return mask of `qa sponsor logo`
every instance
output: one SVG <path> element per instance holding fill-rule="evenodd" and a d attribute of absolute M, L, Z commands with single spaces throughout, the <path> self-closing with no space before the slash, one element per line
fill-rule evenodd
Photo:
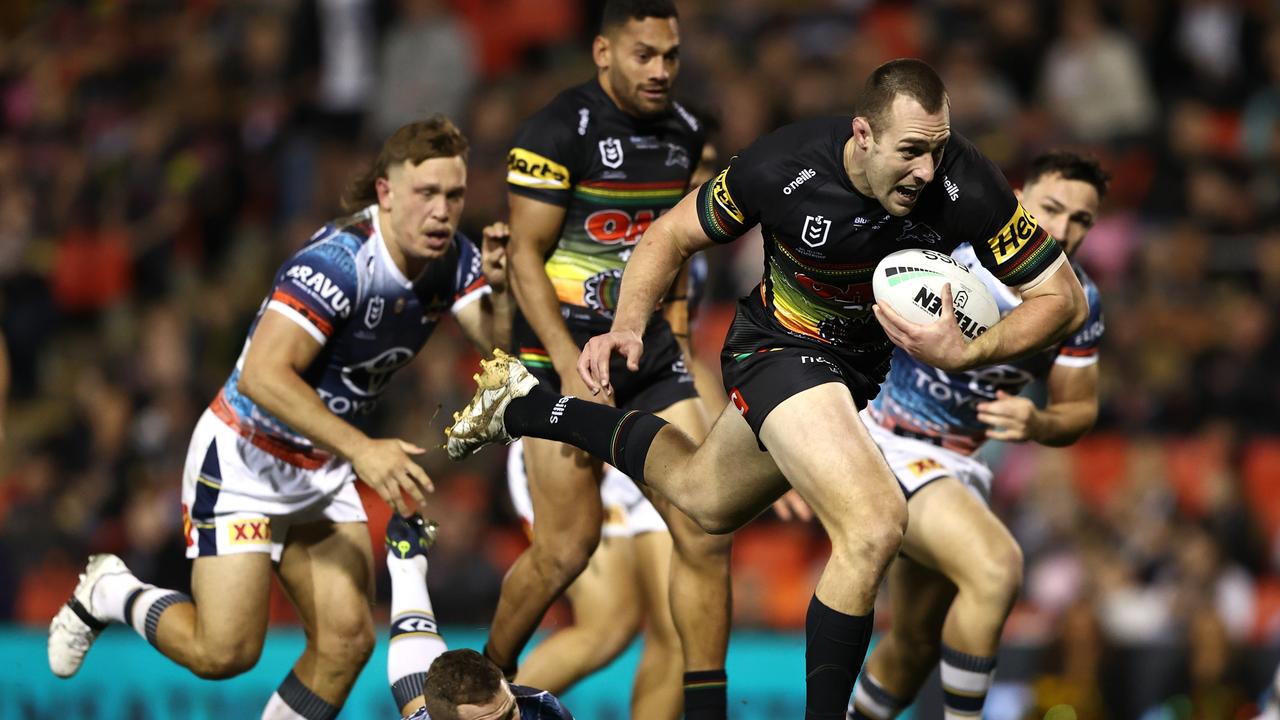
<path fill-rule="evenodd" d="M 749 410 L 749 406 L 739 389 L 735 387 L 730 392 L 729 398 L 741 415 L 745 416 Z"/>
<path fill-rule="evenodd" d="M 610 137 L 599 141 L 598 145 L 602 162 L 607 168 L 616 169 L 622 165 L 624 157 L 623 146 L 621 140 L 615 137 Z"/>
<path fill-rule="evenodd" d="M 233 545 L 254 545 L 269 544 L 271 540 L 270 519 L 264 517 L 233 521 L 227 526 L 229 542 Z"/>
<path fill-rule="evenodd" d="M 811 247 L 818 247 L 824 245 L 827 240 L 832 221 L 823 217 L 822 215 L 807 215 L 802 229 L 801 238 L 805 243 Z"/>

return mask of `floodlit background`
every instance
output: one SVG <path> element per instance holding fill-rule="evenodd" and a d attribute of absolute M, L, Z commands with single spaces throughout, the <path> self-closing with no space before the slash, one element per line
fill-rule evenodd
<path fill-rule="evenodd" d="M 250 716 L 286 672 L 299 637 L 288 602 L 277 596 L 268 654 L 250 679 L 212 688 L 166 669 L 167 661 L 124 632 L 91 655 L 85 671 L 103 678 L 55 683 L 44 662 L 42 629 L 67 596 L 88 553 L 115 551 L 145 580 L 185 590 L 189 583 L 178 502 L 180 470 L 194 421 L 227 375 L 276 265 L 336 211 L 340 191 L 389 131 L 430 111 L 450 115 L 472 141 L 465 231 L 505 217 L 504 159 L 516 126 L 561 89 L 593 76 L 588 52 L 599 4 L 567 0 L 6 0 L 0 4 L 0 319 L 14 367 L 0 459 L 0 647 L 13 669 L 0 674 L 0 717 L 51 717 L 97 705 L 97 717 Z M 1096 430 L 1072 449 L 994 446 L 995 503 L 1026 553 L 1025 589 L 1009 623 L 989 717 L 1038 717 L 1049 704 L 1072 702 L 1085 718 L 1246 718 L 1280 656 L 1280 88 L 1280 8 L 1267 0 L 1072 1 L 687 0 L 680 2 L 683 64 L 676 95 L 719 119 L 722 159 L 791 119 L 847 110 L 868 70 L 890 57 L 920 56 L 934 63 L 950 89 L 953 128 L 974 140 L 1017 184 L 1025 160 L 1060 144 L 1092 149 L 1115 177 L 1110 196 L 1079 257 L 1102 289 L 1106 310 L 1101 415 Z M 795 716 L 803 700 L 800 666 L 804 609 L 828 548 L 819 528 L 761 519 L 737 535 L 730 703 L 745 717 Z M 435 450 L 423 461 L 439 487 L 430 513 L 447 519 L 431 562 L 430 584 L 438 616 L 459 642 L 481 642 L 505 571 L 525 543 L 506 497 L 501 451 L 458 466 Z M 383 401 L 379 430 L 425 444 L 438 443 L 446 414 L 464 401 L 476 358 L 446 325 Z M 745 243 L 712 250 L 710 296 L 697 331 L 703 359 L 715 359 L 735 298 L 760 278 L 760 250 Z M 625 664 L 566 698 L 581 718 L 622 716 L 630 685 Z M 378 654 L 344 717 L 393 717 Z M 772 643 L 798 668 L 781 682 L 749 659 Z M 368 493 L 372 532 L 379 536 L 387 511 Z M 548 628 L 570 617 L 557 606 Z"/>

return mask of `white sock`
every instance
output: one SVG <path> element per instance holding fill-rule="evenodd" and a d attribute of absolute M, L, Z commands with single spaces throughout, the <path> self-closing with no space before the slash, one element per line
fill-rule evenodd
<path fill-rule="evenodd" d="M 942 644 L 940 671 L 944 695 L 944 719 L 955 720 L 969 718 L 980 718 L 987 694 L 994 679 L 996 658 L 966 654 Z"/>
<path fill-rule="evenodd" d="M 114 622 L 124 623 L 129 621 L 124 617 L 124 605 L 130 594 L 144 584 L 130 573 L 113 573 L 102 576 L 93 588 L 91 601 L 96 615 Z"/>
<path fill-rule="evenodd" d="M 397 708 L 402 708 L 422 693 L 422 686 L 427 671 L 434 659 L 447 650 L 447 645 L 439 634 L 426 584 L 427 559 L 422 556 L 402 559 L 389 553 L 387 563 L 392 589 L 389 650 L 388 648 L 388 678 Z"/>
<path fill-rule="evenodd" d="M 139 635 L 155 646 L 157 642 L 156 634 L 160 617 L 166 609 L 175 604 L 193 602 L 189 596 L 169 589 L 140 584 L 131 591 L 125 599 L 121 615 L 122 621 L 131 625 Z"/>

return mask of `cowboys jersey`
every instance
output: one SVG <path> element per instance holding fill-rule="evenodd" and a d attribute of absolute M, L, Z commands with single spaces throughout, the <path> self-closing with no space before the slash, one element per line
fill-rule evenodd
<path fill-rule="evenodd" d="M 283 264 L 251 327 L 237 365 L 210 406 L 215 414 L 256 446 L 299 467 L 314 468 L 324 464 L 330 456 L 241 393 L 237 387 L 243 363 L 259 320 L 268 310 L 283 314 L 324 347 L 301 375 L 336 416 L 362 427 L 393 374 L 415 357 L 445 312 L 455 313 L 490 290 L 482 273 L 480 253 L 467 237 L 457 233 L 445 256 L 430 263 L 417 279 L 406 278 L 392 260 L 379 228 L 378 207 L 374 204 L 353 215 L 329 223 Z"/>
<path fill-rule="evenodd" d="M 1088 318 L 1080 330 L 1060 345 L 1017 361 L 956 373 L 947 372 L 925 365 L 900 349 L 895 349 L 889 374 L 878 395 L 869 405 L 868 411 L 873 419 L 886 428 L 931 441 L 962 454 L 971 454 L 985 441 L 987 426 L 978 420 L 976 404 L 996 399 L 998 390 L 1016 396 L 1033 380 L 1046 378 L 1055 364 L 1071 367 L 1086 367 L 1097 363 L 1104 325 L 1100 295 L 1097 287 L 1081 268 L 1073 263 L 1073 267 L 1084 289 L 1089 308 Z M 1021 303 L 1020 298 L 982 267 L 972 247 L 965 245 L 956 251 L 953 256 L 980 277 L 996 299 L 1002 316 Z"/>

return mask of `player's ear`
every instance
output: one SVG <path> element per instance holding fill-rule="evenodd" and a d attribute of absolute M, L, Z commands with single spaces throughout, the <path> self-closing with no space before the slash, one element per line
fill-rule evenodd
<path fill-rule="evenodd" d="M 599 34 L 595 38 L 592 45 L 592 54 L 593 60 L 598 69 L 606 72 L 610 66 L 609 54 L 610 44 L 609 38 L 603 34 Z"/>
<path fill-rule="evenodd" d="M 1014 189 L 1015 197 L 1019 203 L 1023 203 L 1023 190 L 1020 186 L 1019 188 Z"/>
<path fill-rule="evenodd" d="M 392 192 L 389 180 L 385 177 L 378 177 L 375 181 L 375 188 L 377 195 L 379 206 L 383 209 L 390 209 L 392 202 Z"/>
<path fill-rule="evenodd" d="M 852 131 L 858 148 L 863 151 L 867 150 L 869 145 L 873 140 L 872 132 L 868 120 L 862 116 L 855 116 L 852 122 Z"/>

